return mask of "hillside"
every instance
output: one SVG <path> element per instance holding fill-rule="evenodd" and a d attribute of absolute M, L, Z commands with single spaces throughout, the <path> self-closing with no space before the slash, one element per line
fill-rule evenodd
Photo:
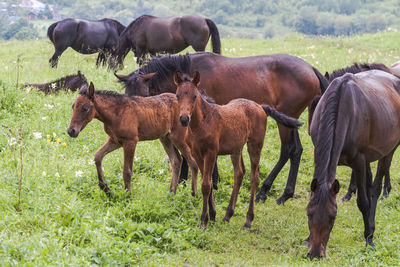
<path fill-rule="evenodd" d="M 185 14 L 195 14 L 211 18 L 218 25 L 223 36 L 228 37 L 254 38 L 259 39 L 285 36 L 290 33 L 296 32 L 307 35 L 349 35 L 370 32 L 374 32 L 392 27 L 397 28 L 400 23 L 400 3 L 395 0 L 343 0 L 335 1 L 321 0 L 317 1 L 303 0 L 298 1 L 294 0 L 253 0 L 223 0 L 219 1 L 209 0 L 192 1 L 174 0 L 161 0 L 156 2 L 147 0 L 132 1 L 124 0 L 118 1 L 96 0 L 92 1 L 86 0 L 79 1 L 73 0 L 43 0 L 43 2 L 55 8 L 60 17 L 70 17 L 92 19 L 99 19 L 105 17 L 115 18 L 126 24 L 142 14 L 151 14 L 157 16 L 169 16 Z M 14 10 L 8 13 L 19 13 L 21 17 L 26 17 L 26 13 Z M 20 1 L 6 1 L 11 3 Z"/>

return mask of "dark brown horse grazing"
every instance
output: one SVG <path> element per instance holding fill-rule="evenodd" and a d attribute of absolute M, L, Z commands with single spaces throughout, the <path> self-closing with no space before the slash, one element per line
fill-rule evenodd
<path fill-rule="evenodd" d="M 177 53 L 191 45 L 195 51 L 205 51 L 206 45 L 211 35 L 213 52 L 220 54 L 221 44 L 218 29 L 212 20 L 193 15 L 187 15 L 175 17 L 161 18 L 148 15 L 142 15 L 129 24 L 120 37 L 117 48 L 110 59 L 110 67 L 115 69 L 122 65 L 124 59 L 128 52 L 132 49 L 139 65 L 143 64 L 146 54 L 156 55 L 158 53 Z"/>
<path fill-rule="evenodd" d="M 194 160 L 191 155 L 190 149 L 187 143 L 187 128 L 182 127 L 179 122 L 178 117 L 179 112 L 178 105 L 175 95 L 171 94 L 162 94 L 158 96 L 145 98 L 141 97 L 128 97 L 113 91 L 95 91 L 92 82 L 88 89 L 81 91 L 73 106 L 73 115 L 68 130 L 68 134 L 72 137 L 76 138 L 82 129 L 94 118 L 103 122 L 105 131 L 109 136 L 107 141 L 95 154 L 94 160 L 97 168 L 99 183 L 100 188 L 107 193 L 110 191 L 105 180 L 102 168 L 102 161 L 105 155 L 121 147 L 124 149 L 124 158 L 123 177 L 126 190 L 130 190 L 132 171 L 132 166 L 136 145 L 139 141 L 160 139 L 161 142 L 169 158 L 172 168 L 172 177 L 170 191 L 175 193 L 178 181 L 179 171 L 181 164 L 181 157 L 177 149 L 185 156 L 189 163 L 192 174 L 192 194 L 197 196 L 197 175 L 198 169 Z"/>
<path fill-rule="evenodd" d="M 206 227 L 208 220 L 215 221 L 216 213 L 211 184 L 211 176 L 217 155 L 230 155 L 234 170 L 234 184 L 229 204 L 223 221 L 229 221 L 234 212 L 238 195 L 245 171 L 242 155 L 243 146 L 247 143 L 247 147 L 250 158 L 251 166 L 250 180 L 251 184 L 251 196 L 246 221 L 243 227 L 250 228 L 254 215 L 254 206 L 255 194 L 259 184 L 259 166 L 260 156 L 264 141 L 267 119 L 267 114 L 287 127 L 296 128 L 302 124 L 298 121 L 285 115 L 266 105 L 262 106 L 252 101 L 244 99 L 236 99 L 223 106 L 209 103 L 202 98 L 197 89 L 200 82 L 200 75 L 197 71 L 191 81 L 184 81 L 179 71 L 173 76 L 177 86 L 176 95 L 179 107 L 179 120 L 182 126 L 189 126 L 190 141 L 193 156 L 200 169 L 202 176 L 203 209 L 201 217 L 201 226 Z"/>
<path fill-rule="evenodd" d="M 237 58 L 229 58 L 217 54 L 203 52 L 187 55 L 169 56 L 152 60 L 146 65 L 128 75 L 117 75 L 120 81 L 124 83 L 127 95 L 140 95 L 144 96 L 155 95 L 165 92 L 176 92 L 176 86 L 173 81 L 173 76 L 176 71 L 188 74 L 192 74 L 196 70 L 202 73 L 200 87 L 220 105 L 226 104 L 233 99 L 240 98 L 250 99 L 260 104 L 266 104 L 291 117 L 298 118 L 315 96 L 320 95 L 328 85 L 327 79 L 314 68 L 300 58 L 284 54 L 280 54 Z M 290 158 L 291 164 L 287 183 L 284 193 L 277 201 L 279 205 L 293 196 L 295 188 L 298 169 L 302 152 L 302 148 L 297 129 L 290 129 L 278 123 L 281 142 L 281 152 L 279 160 L 263 184 L 257 196 L 257 200 L 265 200 L 266 194 L 270 189 L 276 177 L 286 163 Z M 153 77 L 149 78 L 149 73 L 158 73 Z"/>
<path fill-rule="evenodd" d="M 336 70 L 331 73 L 326 72 L 325 76 L 328 80 L 330 84 L 335 78 L 342 76 L 347 73 L 351 73 L 355 74 L 361 72 L 371 70 L 381 70 L 395 75 L 395 69 L 389 68 L 385 65 L 381 63 L 354 63 L 353 65 L 340 69 Z M 384 163 L 379 162 L 378 164 L 382 164 L 388 168 L 386 170 L 382 170 L 382 167 L 377 169 L 377 174 L 382 174 L 385 178 L 384 182 L 384 186 L 382 195 L 382 199 L 388 197 L 391 190 L 390 173 L 391 159 L 389 160 L 386 159 Z M 352 195 L 356 193 L 357 186 L 355 181 L 354 172 L 352 172 L 351 179 L 348 190 L 346 194 L 342 199 L 344 201 L 348 201 L 351 199 Z M 309 109 L 312 114 L 319 99 L 317 96 L 315 103 L 313 105 L 314 107 Z"/>
<path fill-rule="evenodd" d="M 47 94 L 60 92 L 58 91 L 63 90 L 72 90 L 70 91 L 82 90 L 87 89 L 88 85 L 88 83 L 86 78 L 79 70 L 77 74 L 78 75 L 71 75 L 64 77 L 61 78 L 52 82 L 43 84 L 33 83 L 27 83 L 23 84 L 22 88 L 29 87 L 34 87 Z"/>
<path fill-rule="evenodd" d="M 117 45 L 119 36 L 125 28 L 122 24 L 115 20 L 106 18 L 97 21 L 68 18 L 54 23 L 48 28 L 47 35 L 50 40 L 53 44 L 55 48 L 55 53 L 49 61 L 52 67 L 57 67 L 59 56 L 69 47 L 82 54 L 88 54 L 99 53 L 97 58 L 96 65 L 102 64 L 105 65 L 108 57 L 116 46 Z"/>
<path fill-rule="evenodd" d="M 312 196 L 307 208 L 308 222 L 310 233 L 310 245 L 308 255 L 312 257 L 318 257 L 325 256 L 327 243 L 332 229 L 337 212 L 336 197 L 339 190 L 339 184 L 336 178 L 336 169 L 338 165 L 345 165 L 352 168 L 357 186 L 357 204 L 363 216 L 364 224 L 364 237 L 368 245 L 373 246 L 373 236 L 375 228 L 375 214 L 377 202 L 382 188 L 382 173 L 390 162 L 394 152 L 400 141 L 400 79 L 388 73 L 377 70 L 373 70 L 354 74 L 347 74 L 334 80 L 321 98 L 316 108 L 311 126 L 311 135 L 315 148 L 315 167 L 314 178 L 311 184 Z M 371 188 L 372 178 L 369 163 L 380 159 L 377 176 Z"/>

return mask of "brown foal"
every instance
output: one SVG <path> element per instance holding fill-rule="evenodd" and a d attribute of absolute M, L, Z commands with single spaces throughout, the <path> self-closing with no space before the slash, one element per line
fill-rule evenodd
<path fill-rule="evenodd" d="M 217 155 L 230 155 L 234 170 L 234 185 L 229 204 L 223 221 L 229 221 L 234 212 L 238 195 L 245 171 L 242 155 L 243 146 L 247 143 L 247 147 L 251 163 L 250 179 L 251 183 L 251 194 L 248 212 L 244 228 L 250 228 L 254 215 L 254 204 L 255 194 L 259 184 L 259 164 L 261 151 L 263 146 L 268 114 L 280 123 L 290 128 L 296 128 L 302 125 L 299 121 L 285 115 L 266 105 L 262 106 L 253 101 L 244 99 L 236 99 L 223 106 L 207 103 L 197 89 L 200 81 L 200 75 L 197 71 L 192 80 L 183 80 L 181 73 L 177 72 L 174 76 L 174 81 L 177 86 L 176 96 L 179 104 L 179 120 L 183 126 L 189 126 L 190 142 L 193 156 L 200 169 L 202 177 L 203 208 L 201 218 L 201 226 L 205 228 L 209 219 L 214 222 L 216 213 L 212 191 L 211 176 Z"/>
<path fill-rule="evenodd" d="M 123 177 L 126 190 L 130 191 L 133 159 L 136 146 L 138 141 L 161 139 L 160 140 L 170 160 L 172 168 L 172 179 L 170 187 L 170 191 L 174 193 L 176 192 L 180 168 L 182 159 L 178 151 L 179 150 L 188 161 L 192 174 L 192 194 L 197 196 L 197 178 L 198 168 L 191 154 L 190 148 L 187 143 L 187 128 L 181 126 L 178 119 L 179 115 L 178 104 L 175 94 L 167 93 L 152 97 L 130 97 L 111 91 L 95 91 L 93 83 L 90 83 L 88 90 L 81 91 L 73 106 L 73 115 L 68 130 L 68 134 L 72 137 L 76 138 L 81 131 L 94 117 L 104 123 L 104 129 L 109 137 L 105 144 L 95 153 L 94 161 L 97 169 L 100 188 L 107 193 L 110 191 L 103 174 L 102 165 L 102 161 L 105 155 L 121 147 L 123 148 L 124 154 L 124 158 Z"/>

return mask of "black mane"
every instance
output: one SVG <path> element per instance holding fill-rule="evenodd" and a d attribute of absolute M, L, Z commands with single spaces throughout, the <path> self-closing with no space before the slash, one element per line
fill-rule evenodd
<path fill-rule="evenodd" d="M 157 73 L 149 82 L 149 87 L 151 91 L 159 93 L 163 91 L 161 87 L 164 81 L 172 78 L 174 73 L 178 71 L 184 74 L 190 74 L 191 64 L 191 59 L 189 55 L 186 55 L 182 55 L 166 56 L 159 58 L 155 58 L 150 61 L 144 66 L 140 68 L 136 71 L 142 74 Z"/>
<path fill-rule="evenodd" d="M 328 73 L 325 75 L 327 79 L 331 82 L 334 79 L 338 77 L 342 76 L 347 73 L 351 73 L 355 74 L 361 72 L 375 69 L 384 71 L 390 73 L 390 72 L 389 68 L 385 65 L 381 63 L 370 63 L 372 64 L 366 63 L 355 63 L 351 66 L 347 67 L 333 71 L 332 73 Z"/>

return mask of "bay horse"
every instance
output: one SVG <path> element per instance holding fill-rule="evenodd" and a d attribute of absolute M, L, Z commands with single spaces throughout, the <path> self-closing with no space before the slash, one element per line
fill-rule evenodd
<path fill-rule="evenodd" d="M 378 70 L 373 70 L 354 74 L 346 74 L 333 80 L 317 105 L 311 125 L 311 135 L 315 148 L 314 158 L 315 166 L 314 177 L 311 184 L 312 195 L 307 207 L 308 222 L 310 233 L 309 240 L 310 244 L 308 254 L 311 258 L 325 256 L 327 244 L 337 213 L 336 197 L 339 190 L 339 183 L 336 179 L 336 170 L 338 165 L 344 165 L 352 168 L 357 186 L 357 204 L 362 214 L 364 223 L 364 236 L 367 245 L 373 246 L 373 236 L 375 228 L 375 214 L 377 202 L 382 189 L 382 181 L 383 173 L 386 169 L 400 141 L 400 79 L 386 72 Z M 373 184 L 369 163 L 379 159 L 377 175 Z"/>
<path fill-rule="evenodd" d="M 192 154 L 202 175 L 203 208 L 201 218 L 201 226 L 205 228 L 209 219 L 214 222 L 216 214 L 211 184 L 211 176 L 217 155 L 230 155 L 234 170 L 233 178 L 234 182 L 231 198 L 223 221 L 228 222 L 233 214 L 245 171 L 242 155 L 243 148 L 246 142 L 251 164 L 250 180 L 251 186 L 251 193 L 249 207 L 244 228 L 250 228 L 254 217 L 254 206 L 255 194 L 259 184 L 259 164 L 261 152 L 264 142 L 267 120 L 267 115 L 289 128 L 297 128 L 302 124 L 298 120 L 287 116 L 266 105 L 262 106 L 253 101 L 245 99 L 235 99 L 222 106 L 209 103 L 202 98 L 197 88 L 200 82 L 200 74 L 196 71 L 191 81 L 185 81 L 180 72 L 175 72 L 174 81 L 177 86 L 176 94 L 179 108 L 179 120 L 182 126 L 189 127 L 189 131 Z"/>
<path fill-rule="evenodd" d="M 105 193 L 109 194 L 110 190 L 104 177 L 102 166 L 102 161 L 105 155 L 121 147 L 123 148 L 124 155 L 123 178 L 126 191 L 130 191 L 133 159 L 137 142 L 142 141 L 159 139 L 170 160 L 172 171 L 172 178 L 170 187 L 170 191 L 175 194 L 178 182 L 179 171 L 181 164 L 181 158 L 179 151 L 185 156 L 188 161 L 192 174 L 192 195 L 197 196 L 197 177 L 198 169 L 194 160 L 191 155 L 190 148 L 187 143 L 187 129 L 181 126 L 178 119 L 178 103 L 174 94 L 162 94 L 158 96 L 144 98 L 142 97 L 129 97 L 118 93 L 114 91 L 95 91 L 93 83 L 90 83 L 88 90 L 82 90 L 73 105 L 73 115 L 68 130 L 69 136 L 76 138 L 79 134 L 92 119 L 95 118 L 103 122 L 105 131 L 109 137 L 105 144 L 95 153 L 94 160 L 97 170 L 99 182 L 99 186 Z"/>
<path fill-rule="evenodd" d="M 71 90 L 69 91 L 83 90 L 88 88 L 88 83 L 86 78 L 80 71 L 75 75 L 69 75 L 56 80 L 49 83 L 40 84 L 38 83 L 24 83 L 22 87 L 23 88 L 30 87 L 34 87 L 43 92 L 46 94 L 55 93 L 59 92 L 61 90 Z"/>
<path fill-rule="evenodd" d="M 156 55 L 158 53 L 168 53 L 175 54 L 190 46 L 196 51 L 205 51 L 206 45 L 211 35 L 213 52 L 220 54 L 221 46 L 220 38 L 218 28 L 212 20 L 193 15 L 187 15 L 163 18 L 147 15 L 142 15 L 130 23 L 123 32 L 119 39 L 118 45 L 110 59 L 110 68 L 115 69 L 123 65 L 123 61 L 129 51 L 132 49 L 139 65 L 143 64 L 146 54 Z"/>
<path fill-rule="evenodd" d="M 342 76 L 347 73 L 351 73 L 355 74 L 361 72 L 371 70 L 380 70 L 396 75 L 392 65 L 390 68 L 385 65 L 381 63 L 357 63 L 357 62 L 352 65 L 344 68 L 335 70 L 331 73 L 326 72 L 325 76 L 328 80 L 330 84 L 335 78 Z M 390 173 L 391 160 L 385 160 L 385 163 L 377 163 L 382 164 L 388 168 L 382 172 L 381 168 L 378 168 L 380 174 L 381 174 L 385 177 L 384 182 L 384 186 L 381 200 L 382 199 L 387 198 L 391 190 Z M 356 193 L 357 186 L 355 181 L 354 172 L 352 172 L 350 182 L 347 193 L 345 195 L 342 199 L 342 201 L 348 201 L 351 199 L 352 195 Z M 315 108 L 315 103 L 314 107 L 310 109 L 312 113 Z M 317 99 L 316 104 L 319 100 L 319 96 Z M 378 170 L 377 173 L 378 176 Z"/>
<path fill-rule="evenodd" d="M 96 65 L 105 65 L 107 61 L 107 57 L 111 54 L 113 50 L 117 45 L 119 36 L 126 27 L 116 20 L 106 18 L 99 20 L 89 20 L 68 18 L 63 20 L 56 22 L 49 26 L 47 33 L 48 37 L 55 47 L 55 52 L 49 61 L 54 69 L 57 66 L 59 58 L 64 51 L 69 47 L 82 54 L 88 54 L 99 53 L 97 58 Z"/>
<path fill-rule="evenodd" d="M 193 54 L 172 56 L 153 59 L 149 63 L 128 75 L 116 75 L 120 82 L 124 84 L 126 94 L 146 96 L 159 94 L 165 92 L 176 92 L 176 86 L 173 80 L 173 76 L 176 71 L 186 74 L 191 74 L 196 70 L 202 73 L 200 87 L 218 104 L 223 105 L 236 98 L 243 98 L 252 100 L 260 104 L 266 104 L 291 117 L 298 118 L 315 96 L 321 95 L 328 85 L 326 78 L 316 69 L 298 57 L 284 54 L 278 54 L 236 58 L 231 58 L 213 53 L 202 52 Z M 263 184 L 256 198 L 257 201 L 266 199 L 266 194 L 270 189 L 276 177 L 289 159 L 291 163 L 287 184 L 283 194 L 277 201 L 278 204 L 284 203 L 287 199 L 293 197 L 300 160 L 302 153 L 302 147 L 297 129 L 290 129 L 278 123 L 278 127 L 281 141 L 281 148 L 279 160 Z"/>

